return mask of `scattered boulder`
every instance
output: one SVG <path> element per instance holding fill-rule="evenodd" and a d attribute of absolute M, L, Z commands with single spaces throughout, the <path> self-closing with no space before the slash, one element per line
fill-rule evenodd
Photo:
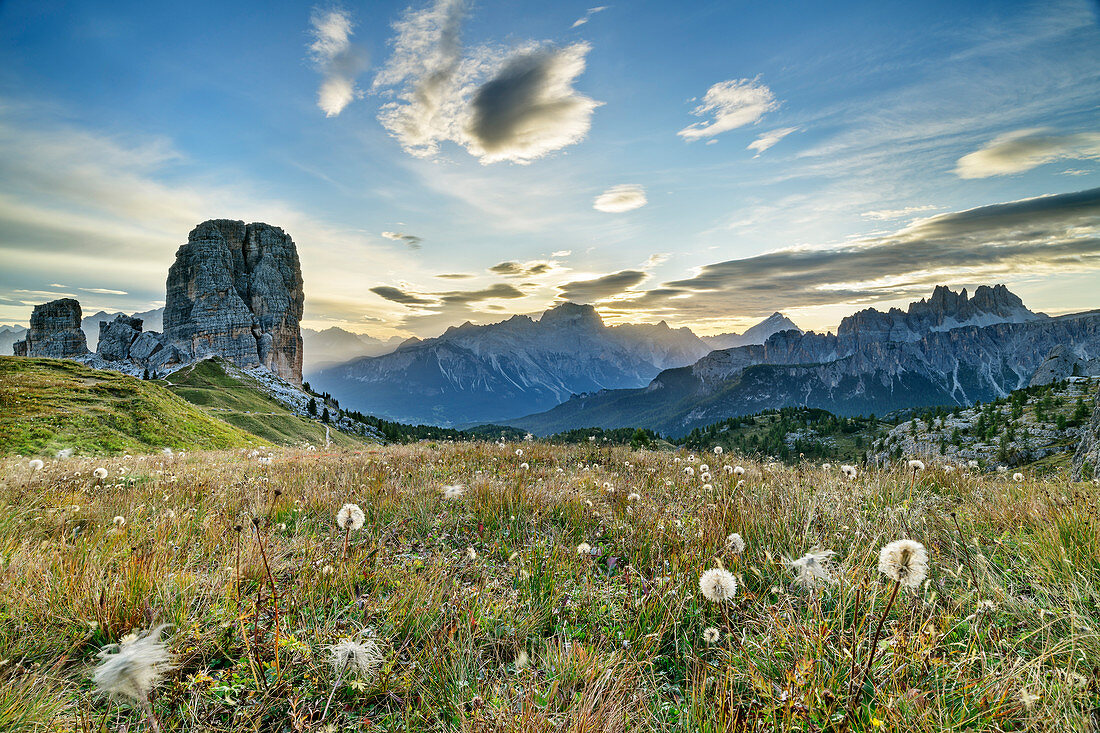
<path fill-rule="evenodd" d="M 178 251 L 167 278 L 163 344 L 174 346 L 185 363 L 216 354 L 242 367 L 262 365 L 293 384 L 301 384 L 303 347 L 299 323 L 303 314 L 304 292 L 299 260 L 293 240 L 280 228 L 265 224 L 226 220 L 210 220 L 198 225 Z"/>
<path fill-rule="evenodd" d="M 101 357 L 109 361 L 119 361 L 131 358 L 131 347 L 142 334 L 143 319 L 135 318 L 120 314 L 111 321 L 100 321 L 99 326 L 99 336 L 96 353 Z"/>
<path fill-rule="evenodd" d="M 14 354 L 18 356 L 60 358 L 73 358 L 83 356 L 89 353 L 84 333 L 81 329 L 81 307 L 77 300 L 70 298 L 63 298 L 35 306 L 30 319 L 30 326 L 23 340 L 13 343 Z"/>

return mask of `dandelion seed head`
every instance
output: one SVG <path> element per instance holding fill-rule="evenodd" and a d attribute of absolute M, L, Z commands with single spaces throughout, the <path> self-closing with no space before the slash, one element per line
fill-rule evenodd
<path fill-rule="evenodd" d="M 577 546 L 576 550 L 578 555 L 587 555 L 591 554 L 592 547 L 588 543 L 582 542 Z"/>
<path fill-rule="evenodd" d="M 32 470 L 37 471 L 42 470 L 44 466 L 44 462 L 40 459 L 35 459 L 29 460 L 29 466 Z"/>
<path fill-rule="evenodd" d="M 143 634 L 129 634 L 118 644 L 105 645 L 96 656 L 101 660 L 93 672 L 93 681 L 97 691 L 112 697 L 123 696 L 139 701 L 145 701 L 150 691 L 173 664 L 173 656 L 161 637 L 168 625 L 161 625 Z"/>
<path fill-rule="evenodd" d="M 918 588 L 925 578 L 928 570 L 928 555 L 926 549 L 921 543 L 907 539 L 900 539 L 886 545 L 880 550 L 879 565 L 879 571 L 888 577 L 906 587 L 912 589 Z"/>
<path fill-rule="evenodd" d="M 831 571 L 832 561 L 836 553 L 830 550 L 824 550 L 814 547 L 807 554 L 794 561 L 788 561 L 788 565 L 794 574 L 798 584 L 804 588 L 811 588 L 822 582 L 829 583 L 834 581 Z"/>
<path fill-rule="evenodd" d="M 465 492 L 465 487 L 461 484 L 456 484 L 452 485 L 446 485 L 441 488 L 442 497 L 446 500 L 457 500 L 461 498 Z"/>
<path fill-rule="evenodd" d="M 714 627 L 709 627 L 703 630 L 703 638 L 706 644 L 711 645 L 716 643 L 721 639 L 721 635 L 718 629 Z"/>
<path fill-rule="evenodd" d="M 1015 482 L 1020 482 L 1024 481 L 1024 474 L 1019 472 L 1015 472 L 1012 477 Z"/>
<path fill-rule="evenodd" d="M 704 572 L 699 579 L 699 587 L 702 594 L 707 600 L 718 603 L 727 602 L 733 599 L 736 593 L 737 584 L 733 575 L 728 571 L 722 568 L 713 568 Z"/>
<path fill-rule="evenodd" d="M 732 553 L 739 554 L 744 552 L 746 545 L 744 540 L 739 533 L 732 533 L 727 538 L 727 546 Z"/>
<path fill-rule="evenodd" d="M 474 547 L 470 546 L 466 549 L 465 554 L 467 560 L 472 561 L 477 558 L 477 553 Z"/>
<path fill-rule="evenodd" d="M 126 518 L 120 515 L 114 517 L 112 521 L 114 525 L 118 528 L 122 528 L 126 523 Z"/>
<path fill-rule="evenodd" d="M 107 478 L 108 472 L 106 468 L 102 467 L 97 467 L 93 472 L 93 476 L 97 479 L 102 480 Z"/>
<path fill-rule="evenodd" d="M 925 470 L 925 466 L 924 462 L 918 459 L 910 459 L 907 463 L 908 467 L 915 472 Z"/>
<path fill-rule="evenodd" d="M 336 516 L 337 525 L 342 529 L 352 531 L 362 528 L 365 522 L 365 516 L 363 511 L 357 504 L 347 503 L 341 507 Z"/>
<path fill-rule="evenodd" d="M 336 674 L 349 674 L 361 678 L 369 678 L 374 676 L 382 664 L 383 658 L 377 643 L 372 639 L 357 641 L 351 638 L 343 638 L 328 647 L 330 663 Z"/>

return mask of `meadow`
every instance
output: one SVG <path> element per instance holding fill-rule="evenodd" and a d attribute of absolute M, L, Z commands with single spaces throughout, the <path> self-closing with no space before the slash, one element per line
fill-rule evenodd
<path fill-rule="evenodd" d="M 318 450 L 238 450 L 55 460 L 0 460 L 0 729 L 37 731 L 695 731 L 1096 730 L 1100 720 L 1100 489 L 1096 485 L 938 465 L 855 471 L 806 461 L 788 466 L 709 451 L 653 451 L 582 444 L 425 443 Z M 894 565 L 880 563 L 881 548 L 900 539 L 921 544 L 928 562 L 907 550 Z"/>

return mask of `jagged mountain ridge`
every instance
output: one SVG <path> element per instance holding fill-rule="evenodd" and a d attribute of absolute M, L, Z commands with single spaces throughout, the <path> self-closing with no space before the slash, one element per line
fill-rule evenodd
<path fill-rule="evenodd" d="M 663 369 L 692 363 L 711 349 L 687 328 L 672 329 L 665 323 L 606 326 L 592 306 L 566 303 L 544 312 L 538 320 L 520 314 L 500 323 L 484 325 L 465 324 L 451 328 L 435 339 L 407 341 L 391 354 L 361 359 L 321 370 L 309 376 L 312 386 L 339 396 L 343 405 L 391 419 L 449 425 L 498 420 L 554 406 L 575 392 L 644 385 Z"/>
<path fill-rule="evenodd" d="M 577 396 L 542 415 L 532 415 L 509 423 L 541 434 L 586 426 L 614 427 L 631 426 L 649 427 L 675 436 L 731 416 L 786 406 L 820 407 L 842 415 L 877 413 L 919 405 L 966 404 L 1002 396 L 1027 384 L 1055 346 L 1067 343 L 1082 360 L 1100 356 L 1100 316 L 1092 313 L 1052 318 L 1002 305 L 1019 300 L 1005 289 L 979 288 L 972 300 L 940 292 L 904 312 L 894 308 L 886 314 L 868 309 L 845 320 L 837 334 L 779 332 L 761 346 L 746 346 L 712 352 L 688 368 L 663 371 L 644 389 L 612 391 Z M 944 329 L 943 325 L 964 318 L 972 323 L 1002 317 L 1001 322 Z M 915 323 L 926 330 L 917 339 L 910 338 Z"/>
<path fill-rule="evenodd" d="M 399 337 L 384 340 L 348 331 L 339 327 L 334 326 L 320 331 L 307 328 L 301 328 L 304 346 L 303 361 L 303 369 L 307 379 L 313 370 L 367 356 L 379 356 L 390 353 L 400 346 L 405 340 Z"/>

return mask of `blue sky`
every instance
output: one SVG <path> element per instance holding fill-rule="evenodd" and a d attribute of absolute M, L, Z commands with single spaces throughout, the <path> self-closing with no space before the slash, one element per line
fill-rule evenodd
<path fill-rule="evenodd" d="M 1032 308 L 1054 312 L 1095 308 L 1100 250 L 1100 39 L 1096 4 L 1087 2 L 861 3 L 542 3 L 445 0 L 417 3 L 170 3 L 8 2 L 0 13 L 0 322 L 24 322 L 34 304 L 65 294 L 79 297 L 86 310 L 142 310 L 159 305 L 174 252 L 199 220 L 224 217 L 282 225 L 298 244 L 307 287 L 306 326 L 336 325 L 376 335 L 434 335 L 448 325 L 540 311 L 563 298 L 593 302 L 610 321 L 667 321 L 706 333 L 741 329 L 780 308 L 805 327 L 826 329 L 857 307 L 894 305 L 928 294 L 934 284 L 1008 283 Z"/>

